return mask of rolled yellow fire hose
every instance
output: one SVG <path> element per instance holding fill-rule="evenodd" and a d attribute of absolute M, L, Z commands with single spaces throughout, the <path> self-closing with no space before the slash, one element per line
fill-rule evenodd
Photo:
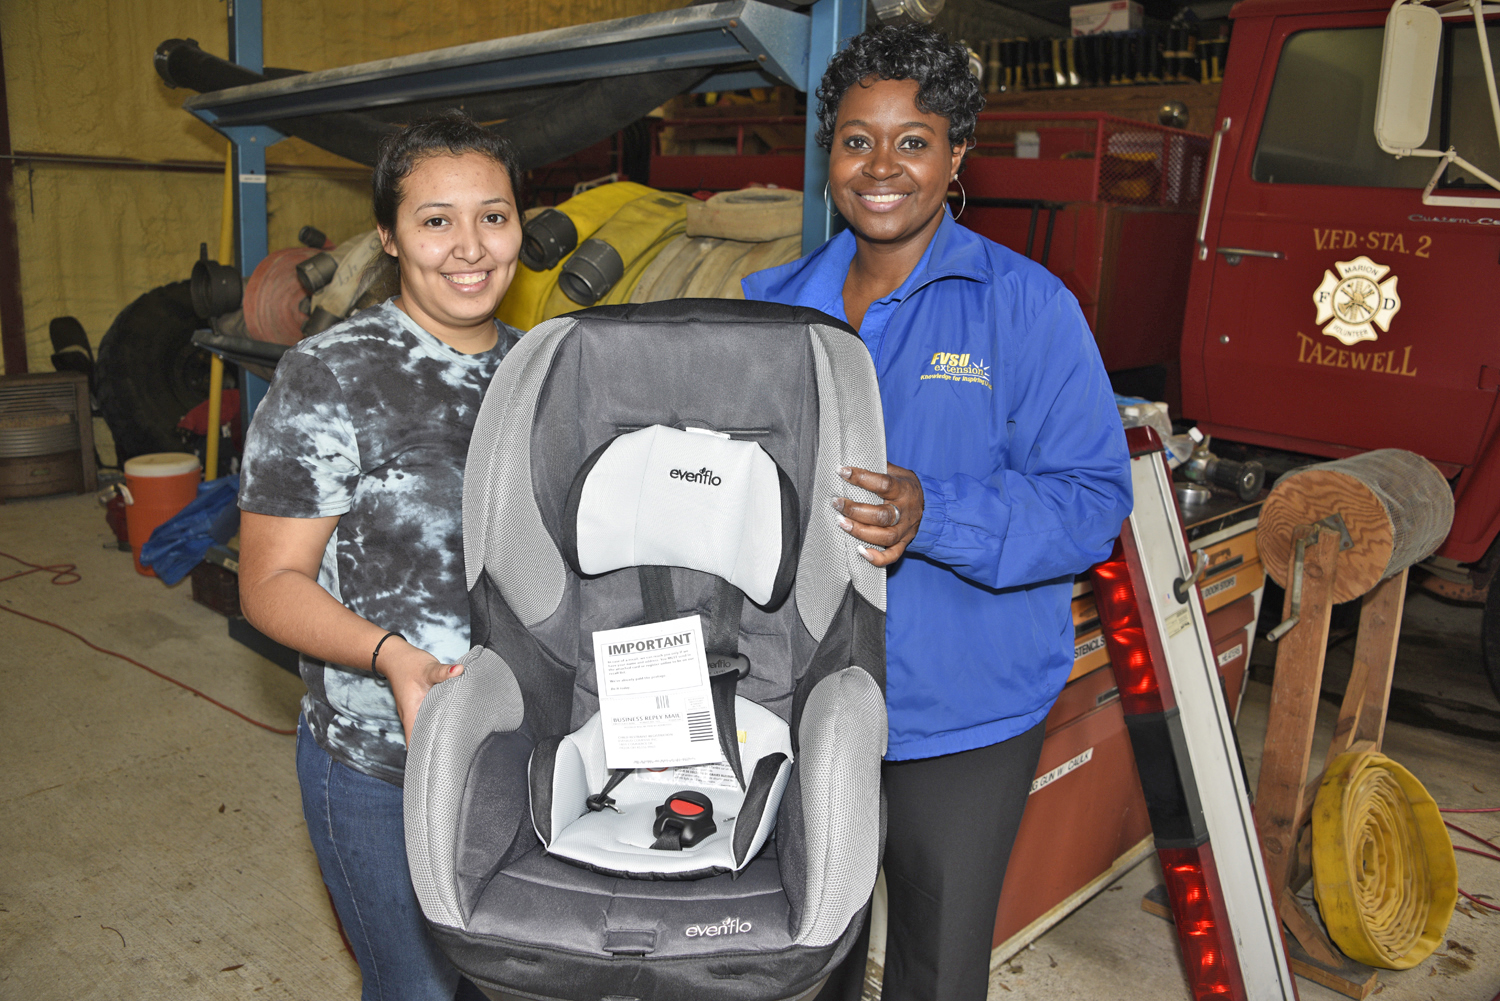
<path fill-rule="evenodd" d="M 688 198 L 671 192 L 653 192 L 624 204 L 587 240 L 581 240 L 577 250 L 562 265 L 562 273 L 551 290 L 538 318 L 538 322 L 591 305 L 628 301 L 629 294 L 645 269 L 684 228 Z M 575 281 L 575 290 L 582 285 L 572 273 L 585 256 L 604 249 L 620 270 L 611 282 L 606 274 L 591 270 L 588 276 L 608 282 L 602 292 L 595 288 L 596 299 L 582 301 L 570 297 L 565 290 L 571 276 Z"/>
<path fill-rule="evenodd" d="M 674 228 L 669 230 L 655 242 L 639 253 L 635 259 L 628 264 L 620 281 L 599 301 L 598 305 L 611 305 L 628 303 L 635 288 L 644 274 L 654 262 L 681 234 L 679 229 Z"/>
<path fill-rule="evenodd" d="M 496 313 L 499 319 L 524 332 L 543 320 L 542 311 L 567 260 L 566 256 L 553 267 L 544 271 L 534 271 L 524 266 L 518 266 L 511 284 Z M 556 208 L 572 220 L 580 243 L 589 238 L 625 204 L 643 196 L 655 193 L 654 189 L 632 182 L 617 182 L 590 189 L 562 203 Z"/>
<path fill-rule="evenodd" d="M 1343 754 L 1331 763 L 1320 786 L 1312 814 L 1312 859 L 1316 900 L 1331 938 L 1351 959 L 1375 967 L 1406 970 L 1424 961 L 1443 941 L 1457 898 L 1455 854 L 1435 801 L 1416 778 L 1402 766 L 1376 751 Z"/>

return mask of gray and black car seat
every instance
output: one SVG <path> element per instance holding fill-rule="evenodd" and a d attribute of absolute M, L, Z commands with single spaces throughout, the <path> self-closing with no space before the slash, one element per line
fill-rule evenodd
<path fill-rule="evenodd" d="M 540 324 L 505 358 L 485 398 L 472 439 L 465 479 L 465 548 L 474 644 L 463 674 L 431 690 L 416 721 L 406 769 L 405 812 L 410 872 L 428 923 L 447 956 L 491 997 L 575 1001 L 778 1001 L 812 997 L 858 936 L 876 877 L 884 830 L 879 770 L 888 737 L 884 700 L 884 577 L 837 526 L 832 498 L 874 499 L 837 475 L 842 465 L 884 470 L 883 418 L 867 348 L 848 327 L 815 310 L 755 302 L 681 300 L 585 310 Z M 598 631 L 699 615 L 710 666 L 720 765 L 663 772 L 606 769 L 600 738 L 592 635 Z"/>

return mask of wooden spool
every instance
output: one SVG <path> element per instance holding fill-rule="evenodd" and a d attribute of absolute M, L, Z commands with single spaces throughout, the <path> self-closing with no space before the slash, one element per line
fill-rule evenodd
<path fill-rule="evenodd" d="M 1265 570 L 1283 587 L 1289 586 L 1294 549 L 1293 531 L 1298 525 L 1313 524 L 1330 515 L 1340 514 L 1352 540 L 1352 546 L 1339 554 L 1333 601 L 1346 602 L 1361 597 L 1380 582 L 1434 553 L 1449 532 L 1453 516 L 1453 498 L 1449 486 L 1435 466 L 1417 454 L 1392 448 L 1302 468 L 1281 477 L 1263 504 L 1256 540 Z"/>

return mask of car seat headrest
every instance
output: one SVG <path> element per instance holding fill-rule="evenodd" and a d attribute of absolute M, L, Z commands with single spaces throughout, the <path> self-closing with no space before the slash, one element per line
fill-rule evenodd
<path fill-rule="evenodd" d="M 768 610 L 778 607 L 791 591 L 800 545 L 800 510 L 795 488 L 787 475 L 757 442 L 732 439 L 715 431 L 654 425 L 614 437 L 590 455 L 577 473 L 567 496 L 561 543 L 564 557 L 578 576 L 593 577 L 631 566 L 678 566 L 715 574 L 741 590 L 752 602 Z"/>

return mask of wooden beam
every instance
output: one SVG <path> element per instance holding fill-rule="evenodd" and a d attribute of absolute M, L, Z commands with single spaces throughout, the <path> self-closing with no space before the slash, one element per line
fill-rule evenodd
<path fill-rule="evenodd" d="M 1292 969 L 1297 975 L 1357 1000 L 1367 998 L 1377 986 L 1377 971 L 1340 954 L 1340 963 L 1335 968 L 1319 963 L 1303 950 L 1294 937 L 1287 941 L 1289 961 Z"/>
<path fill-rule="evenodd" d="M 1342 966 L 1343 956 L 1287 887 L 1282 887 L 1277 903 L 1277 913 L 1309 956 L 1321 964 L 1333 967 Z"/>
<path fill-rule="evenodd" d="M 1306 548 L 1304 577 L 1300 608 L 1291 608 L 1292 591 L 1287 592 L 1284 615 L 1300 614 L 1300 623 L 1279 640 L 1266 738 L 1255 803 L 1255 812 L 1271 893 L 1278 894 L 1288 883 L 1295 856 L 1299 819 L 1302 813 L 1328 635 L 1340 540 L 1339 533 L 1302 524 L 1293 531 L 1294 540 L 1317 533 L 1317 540 Z"/>
<path fill-rule="evenodd" d="M 13 194 L 14 178 L 5 79 L 3 40 L 0 40 L 0 356 L 3 360 L 5 375 L 20 375 L 28 372 L 23 303 L 21 293 L 18 238 Z"/>
<path fill-rule="evenodd" d="M 1369 740 L 1376 752 L 1381 751 L 1397 652 L 1409 572 L 1409 568 L 1380 583 L 1363 598 L 1360 628 L 1356 645 L 1354 670 L 1365 674 L 1365 683 L 1362 687 L 1363 699 L 1347 738 L 1351 744 Z"/>

